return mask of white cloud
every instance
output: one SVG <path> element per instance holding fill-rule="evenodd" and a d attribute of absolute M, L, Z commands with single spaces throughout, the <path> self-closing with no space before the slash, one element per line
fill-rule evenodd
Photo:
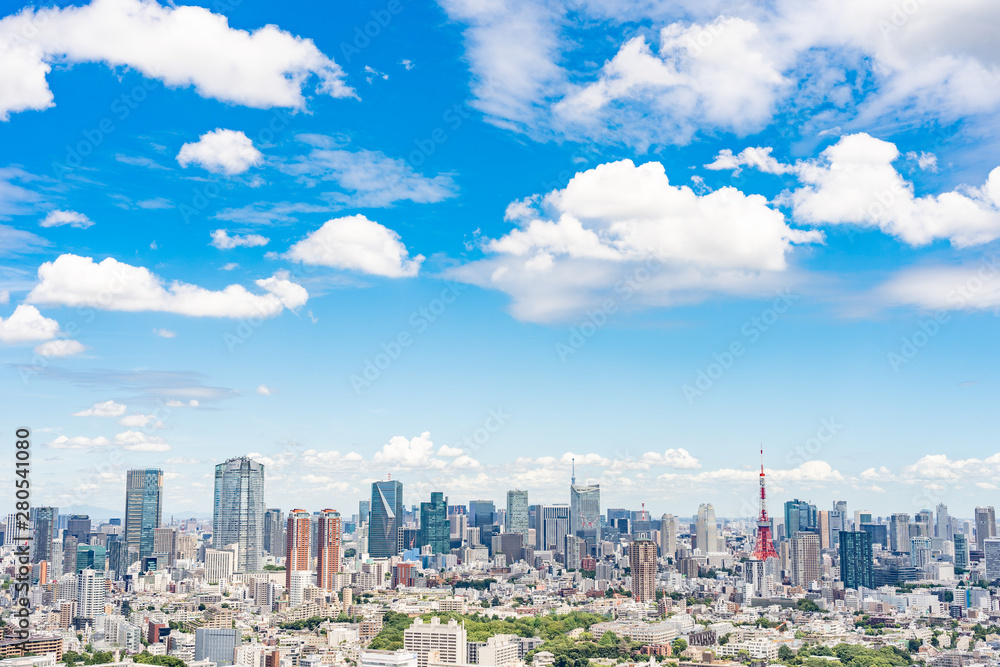
<path fill-rule="evenodd" d="M 127 409 L 125 405 L 117 403 L 112 400 L 102 402 L 98 403 L 91 407 L 73 414 L 73 416 L 84 417 L 94 416 L 99 417 L 117 417 L 123 415 Z"/>
<path fill-rule="evenodd" d="M 437 454 L 438 456 L 451 457 L 457 457 L 463 455 L 464 451 L 462 448 L 456 447 L 452 447 L 447 445 L 443 445 L 438 449 Z"/>
<path fill-rule="evenodd" d="M 699 196 L 688 187 L 671 185 L 662 164 L 654 161 L 637 166 L 627 159 L 578 173 L 564 189 L 550 192 L 540 202 L 547 215 L 522 220 L 519 228 L 484 245 L 490 256 L 453 271 L 459 279 L 508 292 L 514 299 L 512 309 L 516 317 L 533 320 L 549 320 L 568 317 L 613 297 L 619 309 L 627 304 L 666 305 L 702 298 L 709 293 L 758 294 L 775 288 L 775 278 L 787 269 L 787 256 L 794 244 L 823 242 L 823 233 L 789 228 L 782 213 L 769 206 L 765 198 L 727 187 Z"/>
<path fill-rule="evenodd" d="M 238 247 L 254 247 L 263 246 L 270 242 L 268 238 L 258 234 L 234 235 L 230 236 L 226 229 L 218 229 L 211 232 L 211 236 L 212 240 L 211 245 L 219 249 L 232 249 Z"/>
<path fill-rule="evenodd" d="M 186 402 L 174 399 L 171 399 L 166 402 L 166 406 L 171 408 L 186 407 L 199 407 L 199 401 L 195 399 L 191 399 Z"/>
<path fill-rule="evenodd" d="M 195 163 L 211 173 L 223 173 L 230 176 L 245 172 L 251 167 L 263 163 L 263 156 L 253 145 L 252 141 L 241 131 L 218 128 L 202 135 L 197 142 L 183 144 L 177 156 L 178 162 L 183 168 Z"/>
<path fill-rule="evenodd" d="M 239 267 L 238 263 L 231 262 L 226 264 L 222 267 L 221 266 L 222 270 L 226 271 L 230 271 L 235 269 Z"/>
<path fill-rule="evenodd" d="M 913 184 L 905 180 L 892 164 L 900 155 L 894 144 L 860 133 L 842 137 L 836 144 L 824 150 L 819 160 L 800 164 L 797 170 L 800 179 L 805 185 L 792 193 L 793 213 L 797 221 L 813 224 L 852 224 L 879 229 L 912 245 L 924 245 L 938 239 L 947 239 L 959 247 L 981 244 L 1000 238 L 1000 167 L 993 170 L 982 188 L 965 187 L 938 195 L 915 196 Z"/>
<path fill-rule="evenodd" d="M 0 119 L 6 120 L 10 113 L 30 109 L 45 109 L 53 105 L 53 95 L 45 79 L 54 63 L 102 62 L 112 68 L 127 67 L 174 88 L 192 86 L 203 97 L 257 108 L 284 107 L 303 108 L 306 104 L 301 90 L 310 76 L 317 76 L 317 92 L 335 97 L 353 96 L 353 92 L 344 82 L 340 66 L 317 49 L 312 40 L 296 37 L 271 24 L 251 32 L 229 28 L 227 17 L 196 6 L 162 6 L 151 0 L 95 0 L 81 7 L 25 9 L 0 21 Z"/>
<path fill-rule="evenodd" d="M 278 388 L 270 387 L 264 384 L 260 384 L 256 389 L 256 391 L 259 395 L 266 396 L 271 396 L 279 392 Z"/>
<path fill-rule="evenodd" d="M 56 339 L 42 343 L 34 348 L 34 352 L 38 355 L 42 357 L 56 358 L 72 356 L 81 353 L 87 349 L 84 345 L 75 340 L 69 339 Z"/>
<path fill-rule="evenodd" d="M 84 437 L 80 436 L 76 437 L 59 436 L 47 444 L 49 448 L 56 449 L 88 449 L 107 446 L 111 444 L 109 440 L 103 436 L 94 438 Z"/>
<path fill-rule="evenodd" d="M 436 467 L 443 467 L 443 462 L 437 459 L 433 459 L 434 446 L 429 432 L 424 432 L 420 435 L 409 439 L 403 436 L 394 436 L 373 456 L 372 461 L 379 464 L 390 465 L 403 468 Z"/>
<path fill-rule="evenodd" d="M 450 175 L 444 174 L 428 177 L 416 172 L 408 161 L 388 156 L 378 151 L 360 150 L 354 151 L 336 148 L 330 138 L 322 135 L 301 135 L 299 138 L 314 146 L 310 153 L 283 167 L 287 173 L 297 176 L 308 185 L 325 182 L 333 182 L 343 191 L 326 195 L 333 202 L 340 206 L 361 207 L 388 207 L 399 201 L 411 201 L 417 203 L 436 203 L 455 196 L 458 188 Z"/>
<path fill-rule="evenodd" d="M 176 281 L 165 287 L 162 279 L 143 267 L 137 267 L 109 258 L 95 264 L 92 258 L 63 253 L 57 260 L 43 263 L 38 270 L 39 282 L 26 297 L 27 302 L 43 304 L 90 307 L 105 310 L 137 312 L 142 311 L 159 311 L 199 317 L 205 316 L 220 317 L 275 316 L 287 308 L 293 310 L 307 303 L 308 295 L 304 288 L 288 279 L 287 275 L 280 272 L 269 278 L 255 281 L 256 285 L 265 291 L 264 295 L 253 294 L 240 285 L 229 285 L 218 292 Z"/>
<path fill-rule="evenodd" d="M 730 149 L 725 149 L 720 152 L 712 163 L 706 164 L 705 168 L 712 170 L 730 170 L 737 174 L 741 171 L 743 166 L 751 166 L 764 173 L 777 174 L 784 174 L 794 171 L 794 167 L 780 163 L 771 154 L 773 149 L 769 147 L 748 147 L 735 156 Z"/>
<path fill-rule="evenodd" d="M 134 414 L 122 417 L 118 423 L 123 426 L 131 428 L 164 428 L 163 422 L 158 420 L 157 415 Z"/>
<path fill-rule="evenodd" d="M 4 305 L 8 304 L 10 299 L 10 295 L 9 290 L 5 289 L 0 289 L 0 305 Z"/>
<path fill-rule="evenodd" d="M 291 247 L 286 256 L 291 259 L 306 264 L 358 271 L 369 274 L 395 278 L 416 276 L 424 259 L 423 255 L 417 255 L 411 259 L 407 250 L 397 233 L 361 215 L 354 215 L 330 220 L 321 227 Z"/>
<path fill-rule="evenodd" d="M 34 306 L 21 304 L 17 306 L 12 314 L 6 319 L 0 318 L 0 343 L 19 343 L 52 340 L 60 331 L 59 323 L 52 319 L 44 317 Z"/>
<path fill-rule="evenodd" d="M 1000 310 L 1000 257 L 993 255 L 985 257 L 978 263 L 954 266 L 927 266 L 900 271 L 878 288 L 877 295 L 881 301 L 894 305 L 906 305 L 934 311 L 967 310 Z"/>
<path fill-rule="evenodd" d="M 165 329 L 158 328 L 154 328 L 153 331 L 154 334 L 160 337 L 167 338 L 172 338 L 176 337 L 176 333 L 172 331 Z"/>
<path fill-rule="evenodd" d="M 68 225 L 76 228 L 85 229 L 95 224 L 85 215 L 74 211 L 62 210 L 52 210 L 38 223 L 42 227 L 55 227 Z"/>
<path fill-rule="evenodd" d="M 169 451 L 173 448 L 160 437 L 151 436 L 139 431 L 128 430 L 117 434 L 114 438 L 114 444 L 118 445 L 127 451 L 142 452 L 154 452 L 156 453 Z"/>
<path fill-rule="evenodd" d="M 664 452 L 648 452 L 642 455 L 640 460 L 645 463 L 652 465 L 661 465 L 681 469 L 696 469 L 701 467 L 701 463 L 684 448 L 669 448 Z"/>

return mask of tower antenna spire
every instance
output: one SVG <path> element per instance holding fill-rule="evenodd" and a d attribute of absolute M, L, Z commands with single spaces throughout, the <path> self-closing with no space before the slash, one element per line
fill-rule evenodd
<path fill-rule="evenodd" d="M 771 524 L 766 507 L 765 473 L 763 462 L 763 447 L 761 443 L 760 453 L 761 457 L 761 471 L 759 477 L 760 490 L 759 503 L 759 514 L 757 522 L 757 537 L 753 555 L 754 559 L 763 560 L 777 556 L 772 537 Z"/>
<path fill-rule="evenodd" d="M 575 474 L 575 457 L 571 459 L 572 461 L 572 467 L 571 484 L 575 485 L 576 481 Z"/>

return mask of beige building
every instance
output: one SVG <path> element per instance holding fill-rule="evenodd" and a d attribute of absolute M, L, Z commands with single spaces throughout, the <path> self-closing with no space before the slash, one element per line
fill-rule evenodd
<path fill-rule="evenodd" d="M 419 618 L 415 619 L 411 627 L 404 631 L 404 650 L 417 652 L 418 658 L 418 667 L 427 667 L 429 655 L 432 651 L 440 651 L 439 662 L 446 664 L 461 664 L 467 661 L 467 635 L 464 625 L 460 625 L 456 620 L 452 619 L 445 624 L 441 623 L 439 618 L 434 617 L 428 623 Z"/>

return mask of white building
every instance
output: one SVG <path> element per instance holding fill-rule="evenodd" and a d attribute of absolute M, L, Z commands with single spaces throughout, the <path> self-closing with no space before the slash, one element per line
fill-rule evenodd
<path fill-rule="evenodd" d="M 465 628 L 452 618 L 447 624 L 441 624 L 440 619 L 434 616 L 428 624 L 418 617 L 411 626 L 404 631 L 404 650 L 416 652 L 418 656 L 418 667 L 427 667 L 430 651 L 440 651 L 439 661 L 446 664 L 460 664 L 466 662 L 467 650 L 467 634 Z"/>
<path fill-rule="evenodd" d="M 403 649 L 394 651 L 374 650 L 360 650 L 360 667 L 418 667 L 418 657 L 417 653 Z"/>
<path fill-rule="evenodd" d="M 106 587 L 103 572 L 98 572 L 88 567 L 80 573 L 77 579 L 77 615 L 82 618 L 93 619 L 104 613 Z"/>

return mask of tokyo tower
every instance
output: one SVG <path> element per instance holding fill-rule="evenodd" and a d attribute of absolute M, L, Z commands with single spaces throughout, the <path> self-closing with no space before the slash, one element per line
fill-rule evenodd
<path fill-rule="evenodd" d="M 761 447 L 760 497 L 760 502 L 756 543 L 753 553 L 753 558 L 763 561 L 769 558 L 777 558 L 778 556 L 773 543 L 770 522 L 766 507 L 765 476 L 763 464 L 763 450 Z"/>

